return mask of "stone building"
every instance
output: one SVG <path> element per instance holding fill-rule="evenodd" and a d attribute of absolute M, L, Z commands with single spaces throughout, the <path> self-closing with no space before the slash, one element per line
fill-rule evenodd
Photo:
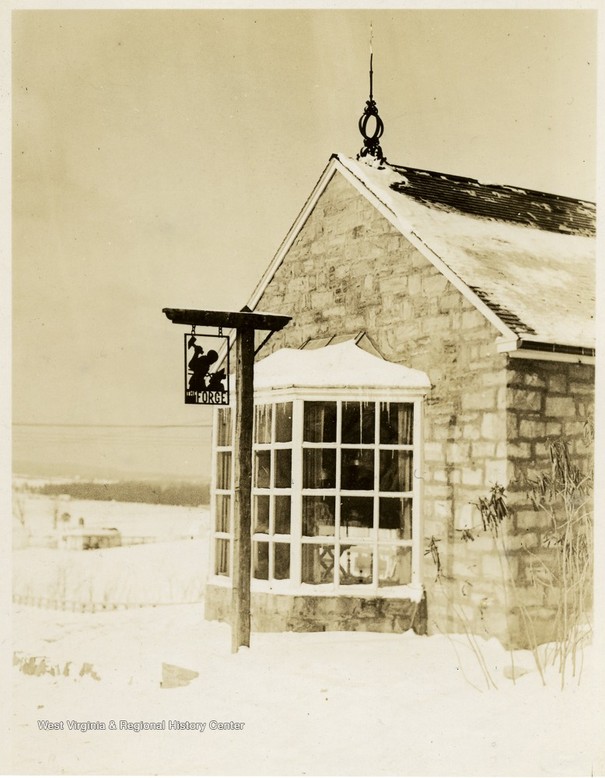
<path fill-rule="evenodd" d="M 538 640 L 547 640 L 556 604 L 556 587 L 541 585 L 535 569 L 552 550 L 547 548 L 548 520 L 528 501 L 527 481 L 550 468 L 549 441 L 565 438 L 574 466 L 591 472 L 594 372 L 594 321 L 595 207 L 590 202 L 387 163 L 379 147 L 356 159 L 334 154 L 249 302 L 250 309 L 290 315 L 293 321 L 259 351 L 256 366 L 253 506 L 252 625 L 256 630 L 297 630 L 462 631 L 493 635 L 510 645 L 525 644 L 519 605 L 529 614 Z M 206 618 L 229 620 L 233 491 L 231 409 L 217 410 L 213 462 L 213 535 Z M 496 536 L 483 528 L 479 505 L 497 485 L 504 487 L 507 512 Z"/>

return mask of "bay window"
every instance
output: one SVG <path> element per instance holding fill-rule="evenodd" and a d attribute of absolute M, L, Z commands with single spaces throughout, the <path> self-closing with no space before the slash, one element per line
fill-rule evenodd
<path fill-rule="evenodd" d="M 361 399 L 343 389 L 262 391 L 255 397 L 252 504 L 252 589 L 316 593 L 388 590 L 419 582 L 420 504 L 420 441 L 422 398 L 419 392 L 369 390 Z M 225 581 L 231 576 L 233 547 L 233 421 L 231 408 L 216 409 L 215 440 L 213 455 L 213 519 L 212 570 L 216 581 Z"/>

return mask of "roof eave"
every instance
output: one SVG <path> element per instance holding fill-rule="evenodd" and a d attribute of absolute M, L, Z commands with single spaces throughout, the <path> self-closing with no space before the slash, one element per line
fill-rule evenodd
<path fill-rule="evenodd" d="M 595 365 L 596 348 L 566 344 L 561 344 L 516 337 L 512 339 L 501 337 L 496 342 L 498 352 L 508 354 L 511 358 L 532 359 Z"/>

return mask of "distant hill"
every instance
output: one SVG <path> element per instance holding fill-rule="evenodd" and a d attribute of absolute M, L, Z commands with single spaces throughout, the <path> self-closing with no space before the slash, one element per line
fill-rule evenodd
<path fill-rule="evenodd" d="M 209 486 L 208 482 L 172 481 L 150 479 L 140 480 L 90 481 L 80 479 L 75 481 L 49 481 L 39 485 L 29 484 L 29 490 L 34 493 L 51 496 L 66 495 L 78 500 L 108 501 L 180 506 L 194 506 L 207 505 L 209 501 Z"/>
<path fill-rule="evenodd" d="M 20 459 L 14 459 L 12 470 L 14 476 L 39 478 L 50 477 L 59 477 L 63 479 L 96 479 L 113 480 L 136 479 L 169 479 L 173 481 L 185 481 L 198 480 L 195 475 L 188 473 L 164 471 L 155 471 L 135 468 L 129 469 L 119 467 L 87 465 L 80 462 L 44 462 Z M 208 480 L 208 474 L 200 471 L 199 480 Z"/>

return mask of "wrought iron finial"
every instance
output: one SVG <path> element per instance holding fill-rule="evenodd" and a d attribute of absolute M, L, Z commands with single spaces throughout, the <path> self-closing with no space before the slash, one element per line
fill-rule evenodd
<path fill-rule="evenodd" d="M 370 25 L 370 58 L 369 81 L 369 98 L 366 104 L 362 115 L 359 120 L 358 124 L 360 132 L 364 140 L 364 144 L 356 158 L 359 159 L 369 155 L 381 163 L 387 162 L 380 145 L 380 139 L 384 131 L 384 123 L 379 115 L 377 105 L 373 98 L 373 50 L 372 45 L 373 29 Z M 368 125 L 372 126 L 373 119 L 373 130 L 368 130 Z"/>

